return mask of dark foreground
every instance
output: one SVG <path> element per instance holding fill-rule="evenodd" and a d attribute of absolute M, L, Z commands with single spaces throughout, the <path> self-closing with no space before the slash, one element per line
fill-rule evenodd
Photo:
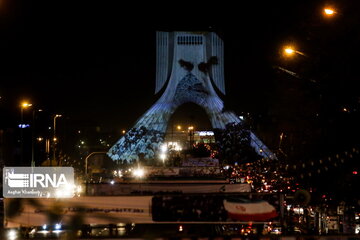
<path fill-rule="evenodd" d="M 27 229 L 5 229 L 2 233 L 0 239 L 9 240 L 34 239 L 34 240 L 59 239 L 69 240 L 82 239 L 134 239 L 179 240 L 191 239 L 192 240 L 253 240 L 257 239 L 268 240 L 350 240 L 360 239 L 360 235 L 343 235 L 331 233 L 327 235 L 306 235 L 299 233 L 282 233 L 280 229 L 276 229 L 272 231 L 265 233 L 256 232 L 256 228 L 242 228 L 241 225 L 221 225 L 199 224 L 126 224 L 128 225 L 101 226 L 84 228 L 75 233 L 65 229 L 49 230 L 42 227 Z"/>

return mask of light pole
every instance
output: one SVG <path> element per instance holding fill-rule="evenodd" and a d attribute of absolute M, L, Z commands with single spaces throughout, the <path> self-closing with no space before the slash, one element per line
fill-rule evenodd
<path fill-rule="evenodd" d="M 85 162 L 85 194 L 87 194 L 88 184 L 88 160 L 90 156 L 97 154 L 104 154 L 107 152 L 94 152 L 90 153 L 87 157 L 86 155 Z"/>
<path fill-rule="evenodd" d="M 56 144 L 57 140 L 56 135 L 56 120 L 58 117 L 62 117 L 62 115 L 56 114 L 53 119 L 53 159 L 56 165 Z M 50 166 L 52 166 L 52 160 L 50 160 Z"/>
<path fill-rule="evenodd" d="M 35 112 L 40 112 L 44 111 L 42 109 L 38 109 L 38 110 L 33 109 L 33 112 L 32 119 L 33 117 L 32 121 L 33 119 L 32 128 L 32 137 L 31 141 L 32 145 L 32 151 L 31 166 L 34 167 L 35 167 L 34 152 L 34 143 L 35 127 Z"/>
<path fill-rule="evenodd" d="M 32 104 L 27 102 L 28 101 L 23 101 L 20 106 L 21 114 L 20 132 L 21 149 L 21 158 L 20 163 L 22 166 L 23 162 L 23 130 L 24 126 L 23 121 L 23 113 L 24 109 L 25 109 L 32 106 Z"/>

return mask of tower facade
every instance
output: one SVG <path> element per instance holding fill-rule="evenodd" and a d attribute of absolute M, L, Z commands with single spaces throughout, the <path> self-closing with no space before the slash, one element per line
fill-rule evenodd
<path fill-rule="evenodd" d="M 163 90 L 163 94 L 155 104 L 143 115 L 138 119 L 133 128 L 129 131 L 109 150 L 108 155 L 114 160 L 136 161 L 140 159 L 155 159 L 158 157 L 159 149 L 164 140 L 165 133 L 171 116 L 179 106 L 185 103 L 191 102 L 196 104 L 203 108 L 207 114 L 214 129 L 225 129 L 228 124 L 236 124 L 242 121 L 233 112 L 224 110 L 224 104 L 216 92 L 215 88 L 224 95 L 225 93 L 224 68 L 224 47 L 222 39 L 216 34 L 212 32 L 156 32 L 156 79 L 155 94 Z M 273 159 L 275 156 L 251 131 L 250 136 L 250 144 L 259 155 Z"/>

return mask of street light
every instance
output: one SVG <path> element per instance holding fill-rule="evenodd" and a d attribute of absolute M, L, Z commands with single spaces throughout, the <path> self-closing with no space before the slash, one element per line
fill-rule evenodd
<path fill-rule="evenodd" d="M 334 10 L 333 10 L 329 8 L 325 8 L 324 11 L 325 14 L 328 15 L 333 15 L 335 13 Z"/>
<path fill-rule="evenodd" d="M 336 15 L 336 11 L 333 9 L 335 8 L 327 7 L 323 9 L 323 12 L 325 16 L 332 17 L 335 13 Z"/>
<path fill-rule="evenodd" d="M 44 110 L 40 109 L 36 109 L 38 110 L 33 109 L 32 116 L 32 134 L 31 139 L 32 137 L 31 141 L 32 145 L 32 151 L 31 166 L 34 167 L 35 167 L 34 152 L 34 145 L 35 125 L 36 127 L 35 120 L 36 119 L 35 114 L 37 112 L 41 112 Z M 39 139 L 38 140 L 39 142 Z"/>
<path fill-rule="evenodd" d="M 53 119 L 53 159 L 56 164 L 56 140 L 57 142 L 56 133 L 56 120 L 58 117 L 62 117 L 62 115 L 56 114 Z M 52 160 L 50 160 L 50 166 L 52 166 Z"/>
<path fill-rule="evenodd" d="M 85 162 L 85 175 L 87 178 L 88 170 L 88 160 L 90 156 L 97 154 L 105 154 L 108 152 L 94 152 L 90 153 L 87 157 L 86 155 Z"/>
<path fill-rule="evenodd" d="M 88 186 L 87 187 L 88 183 L 88 160 L 90 156 L 97 154 L 106 154 L 106 152 L 94 152 L 90 153 L 87 157 L 86 155 L 85 162 L 85 194 L 87 194 Z"/>
<path fill-rule="evenodd" d="M 21 106 L 22 108 L 26 108 L 32 106 L 32 104 L 27 102 L 28 101 L 23 101 L 25 102 L 22 102 Z"/>
<path fill-rule="evenodd" d="M 292 56 L 296 53 L 303 56 L 307 56 L 304 53 L 297 50 L 292 46 L 287 46 L 285 47 L 284 48 L 284 55 L 287 56 Z"/>
<path fill-rule="evenodd" d="M 26 101 L 23 101 L 20 106 L 21 114 L 21 118 L 20 133 L 21 149 L 21 160 L 20 164 L 23 164 L 23 113 L 24 109 L 25 109 L 32 106 L 32 104 Z"/>

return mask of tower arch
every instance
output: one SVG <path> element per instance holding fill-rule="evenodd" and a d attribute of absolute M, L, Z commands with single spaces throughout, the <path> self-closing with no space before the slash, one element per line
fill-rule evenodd
<path fill-rule="evenodd" d="M 225 93 L 223 66 L 223 42 L 215 33 L 181 32 L 157 32 L 157 58 L 156 85 L 155 94 L 165 87 L 165 90 L 159 99 L 135 124 L 115 145 L 110 148 L 108 154 L 113 160 L 138 161 L 140 153 L 147 160 L 155 159 L 160 147 L 163 142 L 170 118 L 174 113 L 178 107 L 185 103 L 190 102 L 194 103 L 203 108 L 209 117 L 213 129 L 225 129 L 228 124 L 238 124 L 242 121 L 236 116 L 234 112 L 224 110 L 224 104 L 214 89 L 213 84 L 223 93 Z M 251 145 L 259 155 L 271 158 L 277 157 L 251 132 Z M 195 44 L 191 41 L 192 37 L 199 40 Z"/>

